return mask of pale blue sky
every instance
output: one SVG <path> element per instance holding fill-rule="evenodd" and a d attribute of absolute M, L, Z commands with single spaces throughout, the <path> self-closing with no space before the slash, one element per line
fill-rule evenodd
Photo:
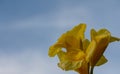
<path fill-rule="evenodd" d="M 70 29 L 74 26 L 80 23 L 86 23 L 87 25 L 86 37 L 89 38 L 89 32 L 91 28 L 99 29 L 102 28 L 106 28 L 115 36 L 120 37 L 120 21 L 119 23 L 120 15 L 120 1 L 118 0 L 0 0 L 0 52 L 0 73 L 5 74 L 78 74 L 72 71 L 68 72 L 62 71 L 61 69 L 57 67 L 57 63 L 58 61 L 57 57 L 53 58 L 49 58 L 47 54 L 48 52 L 49 46 L 53 44 L 61 34 Z M 105 54 L 108 59 L 108 63 L 100 67 L 96 67 L 95 70 L 95 74 L 116 74 L 120 72 L 119 69 L 120 68 L 119 64 L 120 60 L 118 57 L 120 56 L 119 51 L 120 53 L 120 42 L 115 42 L 111 44 L 110 44 L 105 53 Z"/>

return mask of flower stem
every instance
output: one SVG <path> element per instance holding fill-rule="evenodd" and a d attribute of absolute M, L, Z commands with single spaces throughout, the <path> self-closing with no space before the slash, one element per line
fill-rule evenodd
<path fill-rule="evenodd" d="M 90 74 L 93 74 L 94 67 L 91 67 Z"/>

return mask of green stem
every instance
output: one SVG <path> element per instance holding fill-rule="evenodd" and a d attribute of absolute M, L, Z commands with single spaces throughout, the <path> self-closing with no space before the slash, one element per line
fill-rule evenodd
<path fill-rule="evenodd" d="M 91 67 L 90 74 L 93 74 L 94 67 Z"/>

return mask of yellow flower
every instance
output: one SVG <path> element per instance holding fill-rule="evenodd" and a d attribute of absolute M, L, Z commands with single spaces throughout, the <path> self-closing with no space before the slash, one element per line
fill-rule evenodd
<path fill-rule="evenodd" d="M 110 42 L 119 41 L 120 39 L 115 37 L 111 36 L 110 32 L 106 29 L 100 29 L 97 33 L 93 28 L 91 31 L 91 41 L 86 51 L 86 56 L 87 54 L 86 59 L 90 64 L 93 68 L 96 64 L 98 66 L 103 64 L 107 62 L 107 60 L 103 55 L 103 53 L 107 47 Z"/>
<path fill-rule="evenodd" d="M 58 64 L 59 67 L 64 70 L 74 70 L 80 73 L 81 74 L 89 74 L 89 72 L 90 68 L 94 68 L 94 66 L 98 66 L 103 64 L 107 62 L 107 60 L 103 55 L 104 52 L 110 42 L 119 41 L 120 39 L 115 37 L 111 36 L 110 32 L 106 29 L 100 29 L 97 33 L 93 28 L 91 31 L 91 40 L 90 42 L 87 38 L 86 40 L 84 33 L 86 28 L 86 24 L 80 24 L 76 26 L 72 29 L 61 35 L 61 36 L 54 45 L 52 45 L 49 49 L 48 55 L 51 57 L 55 57 L 53 56 L 57 55 L 60 61 Z"/>
<path fill-rule="evenodd" d="M 93 29 L 91 31 L 91 42 L 86 51 L 87 57 L 86 55 L 86 60 L 91 63 L 89 64 L 94 67 L 103 54 L 103 53 L 108 45 L 110 40 L 110 36 L 111 38 L 110 33 L 108 30 L 104 29 L 102 29 L 97 32 Z"/>
<path fill-rule="evenodd" d="M 64 70 L 74 70 L 80 67 L 81 65 L 81 64 L 85 58 L 85 54 L 83 50 L 82 41 L 83 39 L 84 41 L 84 33 L 86 28 L 86 24 L 79 24 L 79 25 L 74 27 L 72 30 L 68 31 L 61 36 L 55 44 L 50 47 L 49 52 L 49 56 L 54 57 L 52 56 L 58 55 L 59 59 L 60 59 L 60 63 L 57 65 Z M 66 51 L 62 50 L 63 47 L 64 49 L 65 47 Z"/>

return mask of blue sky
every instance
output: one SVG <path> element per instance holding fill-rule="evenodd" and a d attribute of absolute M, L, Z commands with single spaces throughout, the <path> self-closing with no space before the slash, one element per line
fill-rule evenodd
<path fill-rule="evenodd" d="M 67 0 L 0 0 L 0 52 L 0 73 L 5 74 L 77 74 L 76 72 L 70 71 L 66 72 L 57 67 L 57 63 L 58 61 L 57 57 L 53 58 L 49 58 L 47 54 L 48 52 L 49 46 L 53 44 L 61 34 L 70 29 L 74 26 L 80 23 L 86 23 L 87 25 L 86 37 L 89 38 L 89 32 L 91 28 L 99 29 L 102 28 L 107 28 L 111 33 L 113 35 L 117 37 L 120 37 L 120 21 L 119 23 L 120 15 L 120 1 L 118 0 Z M 95 74 L 102 74 L 100 73 L 107 74 L 116 74 L 120 72 L 119 70 L 120 66 L 119 65 L 120 59 L 118 59 L 120 50 L 120 42 L 115 42 L 111 44 L 110 44 L 105 53 L 105 54 L 108 59 L 108 63 L 102 66 L 98 67 L 95 68 Z"/>

